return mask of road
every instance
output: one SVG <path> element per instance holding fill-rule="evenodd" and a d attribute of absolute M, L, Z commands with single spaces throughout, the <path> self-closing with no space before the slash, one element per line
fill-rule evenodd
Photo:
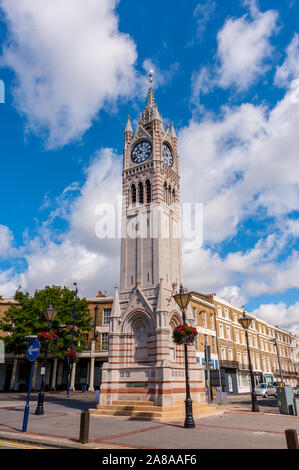
<path fill-rule="evenodd" d="M 191 431 L 184 429 L 182 420 L 172 424 L 150 421 L 91 416 L 89 442 L 85 448 L 110 449 L 217 449 L 286 449 L 286 443 L 284 431 L 288 429 L 296 429 L 299 433 L 299 419 L 295 416 L 280 415 L 275 398 L 265 399 L 259 398 L 260 413 L 252 413 L 250 395 L 229 396 L 229 405 L 218 407 L 223 411 L 222 415 L 206 417 L 196 420 L 196 428 Z M 31 401 L 27 438 L 31 441 L 22 445 L 31 446 L 32 439 L 39 439 L 42 447 L 46 444 L 54 448 L 62 444 L 69 446 L 78 444 L 81 411 L 91 408 L 95 408 L 95 394 L 83 394 L 77 393 L 67 400 L 63 394 L 46 394 L 43 416 L 33 415 L 36 407 L 37 393 L 33 396 Z M 17 441 L 21 433 L 25 402 L 25 395 L 19 394 L 0 394 L 0 438 L 3 448 L 9 448 L 8 442 L 3 442 L 5 433 L 17 442 L 10 444 L 20 448 Z"/>

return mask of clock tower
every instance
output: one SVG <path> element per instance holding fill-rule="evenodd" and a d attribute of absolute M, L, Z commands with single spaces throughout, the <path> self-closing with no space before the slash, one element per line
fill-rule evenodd
<path fill-rule="evenodd" d="M 159 285 L 160 279 L 163 279 L 165 288 L 169 294 L 173 291 L 174 286 L 181 283 L 180 197 L 179 168 L 179 160 L 176 135 L 173 126 L 167 126 L 165 131 L 154 97 L 153 91 L 150 86 L 148 93 L 147 104 L 144 112 L 140 115 L 139 122 L 134 135 L 129 117 L 125 133 L 125 142 L 123 158 L 123 208 L 121 258 L 121 279 L 120 286 L 121 294 L 129 292 L 138 285 L 146 294 Z"/>
<path fill-rule="evenodd" d="M 162 119 L 155 101 L 153 89 L 149 87 L 146 106 L 140 115 L 138 124 L 134 133 L 129 116 L 125 130 L 124 141 L 122 185 L 123 206 L 122 211 L 122 225 L 120 287 L 116 286 L 110 321 L 108 363 L 104 363 L 101 390 L 101 400 L 97 413 L 103 415 L 117 415 L 146 416 L 151 415 L 162 418 L 166 408 L 171 413 L 177 406 L 184 413 L 185 384 L 184 347 L 173 344 L 172 335 L 173 328 L 182 323 L 182 316 L 172 296 L 178 292 L 182 277 L 180 217 L 180 192 L 179 159 L 177 137 L 172 123 L 164 128 Z M 188 346 L 191 392 L 196 416 L 196 404 L 206 401 L 202 368 L 195 362 L 195 346 Z M 194 325 L 194 319 L 190 308 L 186 312 L 188 325 Z M 156 410 L 154 414 L 141 406 Z"/>

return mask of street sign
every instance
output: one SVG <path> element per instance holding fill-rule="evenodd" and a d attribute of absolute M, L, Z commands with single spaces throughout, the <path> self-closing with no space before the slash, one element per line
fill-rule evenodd
<path fill-rule="evenodd" d="M 36 339 L 32 341 L 31 341 L 28 346 L 27 348 L 26 355 L 27 359 L 31 362 L 35 361 L 38 357 L 40 353 L 40 344 L 38 340 Z"/>
<path fill-rule="evenodd" d="M 40 353 L 40 344 L 38 340 L 34 339 L 35 340 L 31 341 L 27 347 L 26 355 L 27 359 L 31 362 L 30 375 L 28 390 L 26 406 L 25 406 L 23 422 L 22 432 L 27 432 L 27 428 L 29 416 L 29 406 L 31 390 L 33 373 L 34 366 L 34 362 L 38 357 Z"/>

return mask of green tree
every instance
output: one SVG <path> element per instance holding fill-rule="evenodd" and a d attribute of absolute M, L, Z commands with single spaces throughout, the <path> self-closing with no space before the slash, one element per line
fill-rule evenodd
<path fill-rule="evenodd" d="M 43 314 L 44 310 L 48 308 L 50 300 L 58 312 L 51 326 L 51 331 L 54 331 L 58 336 L 58 340 L 56 349 L 50 352 L 59 358 L 64 359 L 65 355 L 71 344 L 74 308 L 75 290 L 71 290 L 67 287 L 53 286 L 52 287 L 46 286 L 44 289 L 35 291 L 33 297 L 29 293 L 17 292 L 14 298 L 19 304 L 12 304 L 0 322 L 0 329 L 10 334 L 4 337 L 6 351 L 18 354 L 25 354 L 29 340 L 24 337 L 31 335 L 38 335 L 43 332 L 48 331 L 48 323 Z M 82 351 L 86 343 L 84 336 L 91 328 L 91 319 L 86 299 L 81 299 L 77 296 L 75 331 L 74 329 L 74 349 L 78 352 Z"/>

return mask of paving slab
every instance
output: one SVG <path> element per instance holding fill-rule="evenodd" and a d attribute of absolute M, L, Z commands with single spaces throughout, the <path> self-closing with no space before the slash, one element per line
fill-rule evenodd
<path fill-rule="evenodd" d="M 27 433 L 21 433 L 25 403 L 24 396 L 0 396 L 0 437 L 14 440 L 21 439 L 31 443 L 38 442 L 51 447 L 61 448 L 96 449 L 235 449 L 286 449 L 285 430 L 290 428 L 295 429 L 299 432 L 299 417 L 282 415 L 268 412 L 252 413 L 248 408 L 248 401 L 244 400 L 244 405 L 240 409 L 225 407 L 219 407 L 225 412 L 221 415 L 205 417 L 196 420 L 196 429 L 184 429 L 183 422 L 169 423 L 164 423 L 146 420 L 109 417 L 91 416 L 90 427 L 89 444 L 83 445 L 78 442 L 81 412 L 95 406 L 94 399 L 94 394 L 82 396 L 78 393 L 69 399 L 60 395 L 56 396 L 46 395 L 44 406 L 45 412 L 44 416 L 34 416 L 37 394 L 33 399 L 30 406 L 30 412 Z"/>

